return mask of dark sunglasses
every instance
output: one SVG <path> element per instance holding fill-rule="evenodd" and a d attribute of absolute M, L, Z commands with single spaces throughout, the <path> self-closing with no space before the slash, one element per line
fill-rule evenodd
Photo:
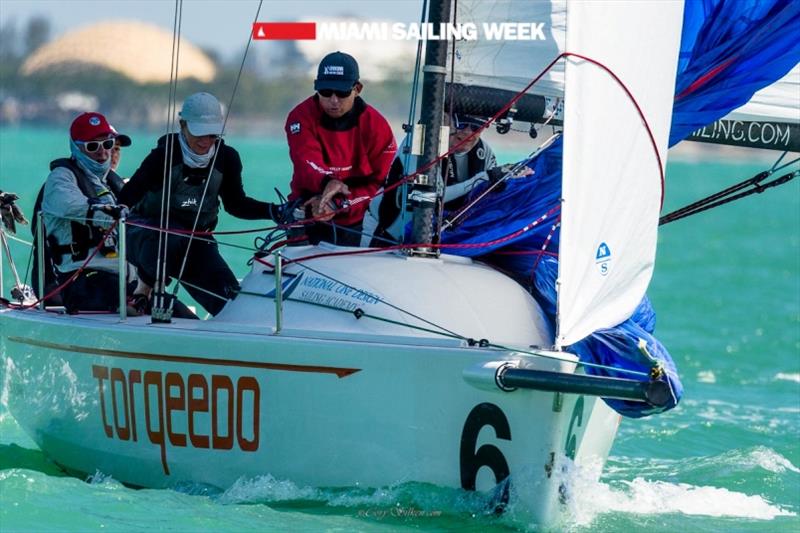
<path fill-rule="evenodd" d="M 74 141 L 78 144 L 83 145 L 86 152 L 91 153 L 97 152 L 101 147 L 105 150 L 110 150 L 114 147 L 115 143 L 115 139 L 112 138 L 101 141 Z"/>
<path fill-rule="evenodd" d="M 460 122 L 456 122 L 454 126 L 455 130 L 462 131 L 466 129 L 469 129 L 474 132 L 475 131 L 479 130 L 482 126 L 476 124 L 470 123 Z"/>
<path fill-rule="evenodd" d="M 317 91 L 319 95 L 326 98 L 330 98 L 334 94 L 341 99 L 349 97 L 352 93 L 353 89 L 352 87 L 350 90 L 344 91 L 329 89 L 321 89 Z"/>

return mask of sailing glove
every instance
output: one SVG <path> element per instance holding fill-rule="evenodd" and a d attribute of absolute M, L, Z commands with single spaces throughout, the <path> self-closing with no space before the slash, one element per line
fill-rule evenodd
<path fill-rule="evenodd" d="M 16 223 L 27 224 L 28 222 L 24 215 L 15 202 L 19 199 L 18 195 L 12 193 L 0 191 L 0 216 L 3 225 L 9 233 L 14 234 L 16 233 Z"/>
<path fill-rule="evenodd" d="M 116 220 L 127 217 L 129 211 L 126 205 L 119 204 L 121 205 L 109 204 L 95 204 L 92 206 L 92 210 L 101 212 Z"/>
<path fill-rule="evenodd" d="M 509 174 L 510 166 L 508 165 L 494 167 L 486 171 L 489 179 L 489 183 L 490 187 L 493 187 L 493 192 L 500 192 L 504 190 L 506 185 L 505 181 L 500 182 L 505 176 Z"/>
<path fill-rule="evenodd" d="M 268 215 L 266 217 L 281 225 L 287 225 L 293 223 L 297 218 L 295 215 L 295 210 L 303 203 L 299 200 L 293 200 L 295 201 L 290 201 L 280 204 L 268 203 Z"/>

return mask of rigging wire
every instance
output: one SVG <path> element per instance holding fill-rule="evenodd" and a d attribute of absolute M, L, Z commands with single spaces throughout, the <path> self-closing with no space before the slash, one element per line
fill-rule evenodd
<path fill-rule="evenodd" d="M 489 186 L 477 197 L 461 209 L 454 213 L 452 217 L 445 222 L 441 229 L 444 230 L 455 224 L 457 220 L 466 214 L 479 202 L 509 178 L 514 175 L 534 159 L 540 153 L 549 147 L 560 135 L 560 133 L 553 135 L 522 160 L 513 165 L 499 180 Z"/>
<path fill-rule="evenodd" d="M 215 166 L 216 160 L 219 154 L 222 143 L 222 135 L 224 135 L 225 130 L 242 74 L 249 49 L 252 42 L 253 32 L 252 29 L 248 35 L 247 42 L 235 83 L 223 120 L 223 126 L 219 137 L 216 142 L 216 147 L 215 152 L 209 165 L 209 172 L 205 182 L 204 186 L 190 234 L 189 241 L 182 259 L 181 267 L 177 276 L 172 295 L 176 297 L 185 270 L 195 231 L 200 217 L 201 211 L 208 189 Z M 253 23 L 257 22 L 263 2 L 263 0 L 260 0 L 256 12 Z"/>
<path fill-rule="evenodd" d="M 351 310 L 319 302 L 314 302 L 290 297 L 285 300 L 352 314 L 356 319 L 367 318 L 407 328 L 412 330 L 421 331 L 465 342 L 468 346 L 478 346 L 484 348 L 491 348 L 497 351 L 511 352 L 564 362 L 564 358 L 543 353 L 506 346 L 490 342 L 486 339 L 477 339 L 458 334 L 429 321 L 422 319 L 411 313 L 380 299 L 377 301 L 420 320 L 438 329 L 432 329 L 417 325 L 410 324 L 368 313 L 361 308 Z M 646 372 L 588 362 L 576 361 L 575 364 L 588 367 L 649 378 L 650 374 Z M 261 293 L 251 291 L 241 290 L 237 294 L 273 299 L 274 297 Z M 318 271 L 306 266 L 304 267 L 331 280 L 358 291 L 359 290 Z"/>
<path fill-rule="evenodd" d="M 422 56 L 423 39 L 418 39 L 413 78 L 412 82 L 411 97 L 407 122 L 409 129 L 404 140 L 406 141 L 403 145 L 403 168 L 409 168 L 410 161 L 412 156 L 411 151 L 411 147 L 413 146 L 414 122 L 416 115 L 417 101 L 419 89 L 420 71 Z M 401 224 L 405 227 L 407 214 L 408 190 L 408 183 L 403 183 L 401 187 L 400 202 Z M 421 27 L 426 21 L 428 0 L 423 0 L 420 22 Z M 404 240 L 404 236 L 402 236 L 400 241 Z"/>
<path fill-rule="evenodd" d="M 796 170 L 766 182 L 764 181 L 774 173 L 798 162 L 800 157 L 779 166 L 786 153 L 785 151 L 773 165 L 771 169 L 763 171 L 752 177 L 676 210 L 661 217 L 658 225 L 663 225 L 727 204 L 756 193 L 762 193 L 768 189 L 787 183 L 796 177 L 800 175 L 800 170 Z"/>
<path fill-rule="evenodd" d="M 296 264 L 300 267 L 310 271 L 318 275 L 326 278 L 352 290 L 372 296 L 379 302 L 399 312 L 409 316 L 438 329 L 458 338 L 462 338 L 463 337 L 454 332 L 429 320 L 423 318 L 409 311 L 403 309 L 385 300 L 378 296 L 348 284 L 309 266 L 298 262 L 292 262 L 291 263 Z M 289 264 L 291 262 L 288 261 L 285 263 Z"/>
<path fill-rule="evenodd" d="M 168 228 L 169 224 L 172 171 L 172 161 L 174 154 L 174 136 L 170 135 L 174 128 L 177 109 L 177 90 L 182 19 L 182 6 L 183 0 L 176 0 L 173 24 L 173 36 L 170 72 L 170 85 L 167 110 L 167 121 L 165 137 L 166 147 L 163 173 L 161 203 L 159 222 L 160 228 Z M 159 231 L 156 265 L 156 276 L 154 290 L 156 295 L 163 293 L 166 283 L 168 237 Z"/>

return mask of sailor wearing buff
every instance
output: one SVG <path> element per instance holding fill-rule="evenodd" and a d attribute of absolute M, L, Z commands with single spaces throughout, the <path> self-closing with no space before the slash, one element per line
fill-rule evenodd
<path fill-rule="evenodd" d="M 42 211 L 47 243 L 35 242 L 35 246 L 46 245 L 45 264 L 34 268 L 44 268 L 46 272 L 54 265 L 55 283 L 63 283 L 73 276 L 99 245 L 99 250 L 75 279 L 62 289 L 61 297 L 67 312 L 90 311 L 114 311 L 118 306 L 118 261 L 116 251 L 116 233 L 109 234 L 107 229 L 128 210 L 117 199 L 123 185 L 122 181 L 111 169 L 111 152 L 118 134 L 101 113 L 82 113 L 72 123 L 70 129 L 70 158 L 56 159 L 50 163 L 51 171 L 36 201 L 35 212 Z M 50 288 L 46 281 L 46 288 L 38 290 L 40 298 Z"/>
<path fill-rule="evenodd" d="M 244 194 L 242 176 L 242 163 L 238 152 L 222 140 L 223 122 L 222 108 L 216 97 L 201 91 L 186 98 L 179 114 L 180 132 L 162 136 L 122 190 L 119 200 L 131 206 L 131 221 L 153 227 L 161 225 L 162 191 L 167 191 L 165 220 L 169 221 L 168 228 L 180 230 L 213 231 L 217 226 L 221 202 L 227 212 L 238 218 L 250 220 L 278 218 L 276 205 L 256 200 Z M 239 288 L 238 281 L 220 254 L 217 243 L 212 236 L 206 235 L 189 240 L 187 235 L 163 235 L 166 244 L 166 256 L 160 258 L 166 265 L 166 284 L 179 275 L 186 255 L 185 266 L 180 280 L 187 291 L 201 306 L 213 315 L 219 313 L 227 301 L 235 296 Z M 159 232 L 149 228 L 133 226 L 128 230 L 128 260 L 136 266 L 140 283 L 134 294 L 135 307 L 148 311 L 151 289 L 155 284 L 159 260 Z M 163 185 L 168 180 L 168 188 Z"/>
<path fill-rule="evenodd" d="M 370 198 L 383 184 L 396 152 L 396 143 L 390 126 L 384 117 L 360 97 L 364 85 L 359 80 L 359 68 L 355 59 L 347 53 L 335 52 L 324 57 L 319 65 L 314 87 L 317 93 L 299 104 L 288 114 L 285 127 L 293 169 L 290 200 L 302 200 L 306 204 L 307 216 L 314 216 L 318 222 L 307 229 L 310 242 L 316 243 L 322 240 L 336 244 L 357 246 L 361 239 L 362 221 Z"/>

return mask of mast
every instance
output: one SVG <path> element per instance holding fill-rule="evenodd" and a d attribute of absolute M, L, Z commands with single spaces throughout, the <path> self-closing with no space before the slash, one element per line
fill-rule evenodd
<path fill-rule="evenodd" d="M 426 44 L 422 99 L 420 118 L 424 133 L 423 150 L 418 168 L 423 168 L 438 157 L 441 144 L 441 138 L 446 70 L 447 48 L 448 40 L 428 40 Z M 444 188 L 439 164 L 435 164 L 425 173 L 415 177 L 410 195 L 413 212 L 413 229 L 412 238 L 414 243 L 432 243 L 438 241 L 440 229 L 438 225 L 437 207 L 440 203 Z M 450 0 L 433 0 L 430 4 L 428 14 L 428 23 L 433 27 L 439 27 L 440 23 L 451 22 Z M 412 250 L 411 254 L 435 257 L 439 255 L 438 248 L 421 246 Z"/>

